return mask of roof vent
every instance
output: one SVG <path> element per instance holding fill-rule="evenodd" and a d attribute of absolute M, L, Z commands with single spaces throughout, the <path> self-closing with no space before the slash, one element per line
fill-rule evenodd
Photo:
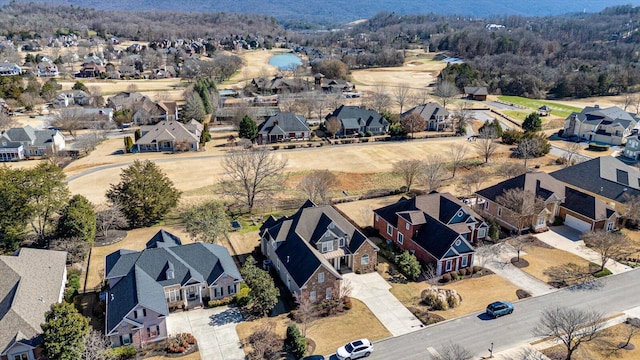
<path fill-rule="evenodd" d="M 114 301 L 114 295 L 112 292 L 110 295 L 110 301 Z"/>
<path fill-rule="evenodd" d="M 290 257 L 291 256 L 287 256 L 287 261 L 286 259 L 287 263 L 289 263 Z"/>

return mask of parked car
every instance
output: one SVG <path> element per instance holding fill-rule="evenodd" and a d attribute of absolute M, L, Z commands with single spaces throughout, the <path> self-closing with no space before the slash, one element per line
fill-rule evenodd
<path fill-rule="evenodd" d="M 490 316 L 494 318 L 512 313 L 514 309 L 513 305 L 509 302 L 503 301 L 497 301 L 488 305 L 486 309 L 486 313 Z"/>
<path fill-rule="evenodd" d="M 373 344 L 367 339 L 360 339 L 351 342 L 337 349 L 336 355 L 339 360 L 350 360 L 369 356 L 373 350 Z"/>
<path fill-rule="evenodd" d="M 311 355 L 302 358 L 299 360 L 325 360 L 325 357 L 321 355 Z"/>

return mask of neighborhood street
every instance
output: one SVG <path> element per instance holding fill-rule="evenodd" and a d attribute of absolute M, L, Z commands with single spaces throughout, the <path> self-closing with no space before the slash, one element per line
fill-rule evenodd
<path fill-rule="evenodd" d="M 494 343 L 494 354 L 533 341 L 535 337 L 532 332 L 543 310 L 559 306 L 586 309 L 597 309 L 607 316 L 615 315 L 640 305 L 640 288 L 637 284 L 640 279 L 640 268 L 617 275 L 609 276 L 581 286 L 564 289 L 541 296 L 515 302 L 515 313 L 496 319 L 491 319 L 483 314 L 474 314 L 444 322 L 404 335 L 388 339 L 375 343 L 375 349 L 370 359 L 427 359 L 429 351 L 439 351 L 449 342 L 457 343 L 469 350 L 478 357 L 489 355 L 487 349 Z"/>

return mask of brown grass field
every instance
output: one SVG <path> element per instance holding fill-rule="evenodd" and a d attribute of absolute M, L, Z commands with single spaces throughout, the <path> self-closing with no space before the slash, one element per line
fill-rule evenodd
<path fill-rule="evenodd" d="M 553 248 L 549 248 L 537 246 L 532 246 L 525 249 L 526 255 L 521 257 L 529 262 L 529 266 L 520 269 L 540 280 L 547 282 L 551 280 L 544 273 L 548 268 L 569 263 L 573 263 L 578 265 L 588 267 L 589 261 L 570 253 Z"/>

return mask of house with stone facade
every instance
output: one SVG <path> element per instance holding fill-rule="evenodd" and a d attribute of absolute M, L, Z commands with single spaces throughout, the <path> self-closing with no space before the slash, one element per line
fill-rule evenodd
<path fill-rule="evenodd" d="M 144 250 L 136 251 L 121 249 L 106 256 L 105 278 L 109 287 L 106 296 L 105 333 L 114 347 L 126 345 L 132 345 L 138 348 L 167 338 L 167 329 L 166 320 L 172 309 L 188 309 L 201 307 L 210 299 L 223 299 L 233 296 L 239 291 L 242 278 L 234 261 L 225 247 L 216 244 L 202 243 L 192 243 L 183 245 L 178 237 L 161 229 L 152 239 L 147 242 Z"/>
<path fill-rule="evenodd" d="M 448 193 L 434 193 L 418 196 L 410 199 L 404 198 L 393 204 L 374 210 L 374 227 L 379 233 L 382 238 L 392 242 L 401 249 L 409 251 L 422 261 L 435 264 L 434 268 L 438 276 L 449 271 L 455 271 L 473 265 L 474 251 L 473 245 L 485 239 L 488 233 L 488 226 L 478 214 L 467 205 Z"/>
<path fill-rule="evenodd" d="M 317 302 L 338 296 L 342 283 L 341 271 L 360 273 L 372 273 L 377 262 L 378 247 L 331 205 L 319 206 L 308 200 L 295 214 L 277 219 L 270 216 L 260 228 L 261 244 L 261 251 L 270 261 L 272 267 L 291 293 L 310 298 L 310 302 Z"/>
<path fill-rule="evenodd" d="M 352 106 L 342 105 L 324 118 L 328 120 L 335 117 L 340 121 L 340 128 L 337 132 L 337 135 L 348 136 L 369 133 L 373 135 L 378 135 L 386 133 L 389 129 L 390 123 L 379 113 L 377 111 L 358 106 Z"/>
<path fill-rule="evenodd" d="M 568 116 L 565 121 L 563 137 L 576 137 L 588 141 L 593 141 L 615 145 L 620 145 L 626 143 L 626 137 L 632 134 L 640 119 L 636 114 L 630 113 L 616 106 L 612 106 L 607 108 L 602 108 L 598 105 L 591 107 L 586 107 L 579 113 L 573 113 Z"/>
<path fill-rule="evenodd" d="M 424 130 L 433 131 L 443 131 L 452 125 L 451 115 L 447 109 L 436 102 L 430 102 L 412 108 L 401 114 L 401 118 L 402 118 L 415 113 L 422 117 L 425 121 L 426 125 L 426 129 L 420 129 L 420 131 Z"/>

